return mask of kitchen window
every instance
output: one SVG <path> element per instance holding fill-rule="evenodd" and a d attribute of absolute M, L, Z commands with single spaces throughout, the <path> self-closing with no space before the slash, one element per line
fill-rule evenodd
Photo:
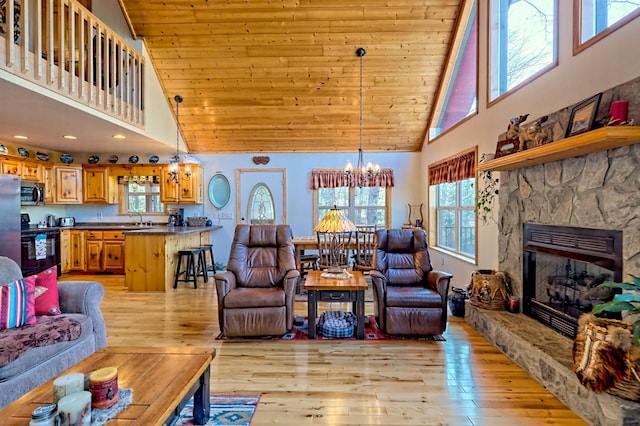
<path fill-rule="evenodd" d="M 165 210 L 164 205 L 160 200 L 160 185 L 158 176 L 126 176 L 117 178 L 122 187 L 121 209 L 121 213 L 126 214 L 162 214 Z"/>

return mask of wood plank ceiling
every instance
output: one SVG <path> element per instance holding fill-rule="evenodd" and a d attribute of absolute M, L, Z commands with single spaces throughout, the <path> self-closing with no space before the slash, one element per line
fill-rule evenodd
<path fill-rule="evenodd" d="M 368 53 L 363 57 L 363 147 L 365 151 L 420 151 L 427 132 L 428 121 L 462 0 L 119 0 L 136 37 L 144 39 L 166 95 L 175 111 L 174 95 L 179 94 L 184 100 L 180 107 L 180 128 L 191 153 L 242 152 L 340 152 L 357 151 L 359 143 L 359 58 L 355 53 L 358 47 L 364 47 Z"/>

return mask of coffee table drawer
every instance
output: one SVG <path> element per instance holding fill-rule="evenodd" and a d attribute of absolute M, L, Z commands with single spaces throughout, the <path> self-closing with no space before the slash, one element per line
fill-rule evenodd
<path fill-rule="evenodd" d="M 318 301 L 327 302 L 352 302 L 356 300 L 356 291 L 347 291 L 327 290 L 319 291 Z"/>

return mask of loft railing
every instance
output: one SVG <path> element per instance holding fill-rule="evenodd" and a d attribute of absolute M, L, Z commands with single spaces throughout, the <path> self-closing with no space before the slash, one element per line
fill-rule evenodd
<path fill-rule="evenodd" d="M 144 57 L 135 50 L 75 0 L 5 0 L 4 6 L 0 5 L 0 69 L 41 86 L 138 127 L 142 127 L 144 123 Z"/>

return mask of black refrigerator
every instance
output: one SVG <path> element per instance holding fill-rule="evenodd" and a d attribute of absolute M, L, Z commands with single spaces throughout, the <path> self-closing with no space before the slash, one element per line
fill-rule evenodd
<path fill-rule="evenodd" d="M 20 199 L 20 178 L 13 175 L 0 174 L 0 256 L 5 256 L 11 258 L 20 266 L 21 264 L 21 234 L 20 211 L 21 206 Z"/>

